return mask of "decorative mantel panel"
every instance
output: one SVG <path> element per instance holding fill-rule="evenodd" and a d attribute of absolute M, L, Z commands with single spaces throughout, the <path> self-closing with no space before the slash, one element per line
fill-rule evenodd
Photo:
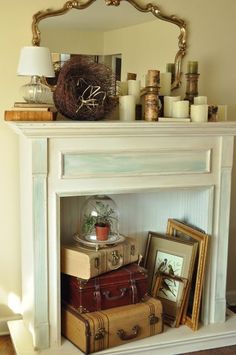
<path fill-rule="evenodd" d="M 62 153 L 62 169 L 61 176 L 64 178 L 73 178 L 88 177 L 94 174 L 100 177 L 103 176 L 111 176 L 115 174 L 119 176 L 136 176 L 140 174 L 147 175 L 173 174 L 194 173 L 198 173 L 209 172 L 210 162 L 210 151 L 188 151 L 181 150 L 177 151 L 149 152 L 137 151 L 132 153 L 114 152 L 111 154 L 103 152 L 97 153 L 96 151 L 88 153 Z"/>
<path fill-rule="evenodd" d="M 124 200 L 123 205 L 127 204 L 129 194 L 138 194 L 148 201 L 149 193 L 156 194 L 163 190 L 170 201 L 174 191 L 193 191 L 197 195 L 198 191 L 204 191 L 206 203 L 202 203 L 201 208 L 194 207 L 194 202 L 189 203 L 192 207 L 189 216 L 194 216 L 211 236 L 202 317 L 205 329 L 207 324 L 225 321 L 226 302 L 225 298 L 226 282 L 231 180 L 231 173 L 233 161 L 233 144 L 236 133 L 236 124 L 232 122 L 196 124 L 177 124 L 138 122 L 69 122 L 30 123 L 18 122 L 8 124 L 21 136 L 22 242 L 22 263 L 24 322 L 31 333 L 34 347 L 38 349 L 61 349 L 60 322 L 60 245 L 62 235 L 60 224 L 61 198 L 81 197 L 97 193 L 111 193 Z M 150 344 L 139 342 L 144 354 L 162 347 L 169 349 L 176 347 L 174 339 L 184 332 L 177 329 L 172 341 L 169 337 L 165 346 L 160 343 L 160 336 Z M 175 213 L 181 216 L 181 203 L 177 201 L 174 208 Z M 129 345 L 122 353 L 132 353 L 136 345 Z M 186 335 L 180 335 L 183 349 L 187 340 Z M 202 344 L 201 336 L 194 335 L 196 343 Z M 166 202 L 163 206 L 163 219 L 168 211 Z M 127 218 L 131 218 L 131 212 L 127 209 Z"/>

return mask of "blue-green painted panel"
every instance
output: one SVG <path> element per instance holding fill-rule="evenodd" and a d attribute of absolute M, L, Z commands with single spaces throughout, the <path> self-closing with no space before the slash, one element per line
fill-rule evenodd
<path fill-rule="evenodd" d="M 164 151 L 153 153 L 146 152 L 124 153 L 64 153 L 62 156 L 62 176 L 63 178 L 90 176 L 92 174 L 96 174 L 96 176 L 106 176 L 115 174 L 122 175 L 170 174 L 187 173 L 205 173 L 209 172 L 210 160 L 210 151 L 193 151 L 189 152 L 185 151 L 168 152 Z"/>

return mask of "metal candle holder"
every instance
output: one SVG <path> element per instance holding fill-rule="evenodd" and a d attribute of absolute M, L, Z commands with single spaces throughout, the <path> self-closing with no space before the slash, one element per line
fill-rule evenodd
<path fill-rule="evenodd" d="M 144 104 L 144 119 L 147 121 L 158 121 L 159 101 L 158 96 L 159 94 L 160 70 L 148 70 L 147 79 L 147 86 L 145 87 Z"/>
<path fill-rule="evenodd" d="M 158 86 L 150 86 L 145 88 L 144 103 L 144 119 L 147 121 L 157 121 L 158 119 L 158 106 L 159 108 L 158 101 L 159 103 L 158 97 L 158 93 L 159 89 Z"/>
<path fill-rule="evenodd" d="M 196 96 L 198 96 L 198 79 L 200 74 L 194 73 L 187 73 L 185 74 L 187 82 L 186 83 L 186 93 L 185 100 L 187 100 L 191 103 L 189 104 L 193 104 L 195 95 Z"/>

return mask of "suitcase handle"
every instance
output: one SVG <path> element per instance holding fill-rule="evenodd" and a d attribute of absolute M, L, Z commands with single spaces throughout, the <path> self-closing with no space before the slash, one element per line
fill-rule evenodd
<path fill-rule="evenodd" d="M 140 329 L 141 328 L 137 325 L 136 325 L 132 328 L 132 332 L 134 333 L 128 335 L 123 329 L 119 329 L 117 332 L 117 334 L 121 340 L 125 341 L 126 340 L 130 340 L 136 338 L 138 336 Z"/>
<path fill-rule="evenodd" d="M 117 300 L 123 297 L 125 293 L 127 290 L 127 288 L 122 288 L 120 289 L 121 293 L 122 294 L 115 296 L 108 296 L 110 295 L 110 291 L 104 291 L 103 294 L 105 296 L 106 300 L 113 301 L 113 300 Z"/>

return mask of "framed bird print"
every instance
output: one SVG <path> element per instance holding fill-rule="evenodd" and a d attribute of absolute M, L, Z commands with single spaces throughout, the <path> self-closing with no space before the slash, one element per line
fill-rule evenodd
<path fill-rule="evenodd" d="M 152 297 L 160 299 L 162 301 L 163 309 L 163 318 L 164 322 L 172 327 L 178 327 L 180 323 L 183 310 L 189 287 L 189 283 L 187 279 L 180 277 L 171 275 L 167 273 L 161 273 L 155 278 L 154 286 L 152 292 Z M 175 292 L 175 297 L 172 296 Z"/>
<path fill-rule="evenodd" d="M 181 240 L 181 238 L 175 238 L 154 232 L 149 232 L 148 235 L 144 259 L 144 266 L 148 271 L 148 281 L 149 293 L 164 300 L 166 305 L 168 305 L 168 314 L 170 313 L 174 320 L 172 324 L 176 325 L 175 321 L 177 316 L 177 312 L 182 304 L 183 297 L 188 283 L 191 282 L 193 273 L 195 260 L 198 248 L 198 244 L 192 241 Z M 163 301 L 164 309 L 164 321 L 165 319 L 165 314 L 168 315 Z M 166 278 L 162 278 L 164 274 Z"/>

